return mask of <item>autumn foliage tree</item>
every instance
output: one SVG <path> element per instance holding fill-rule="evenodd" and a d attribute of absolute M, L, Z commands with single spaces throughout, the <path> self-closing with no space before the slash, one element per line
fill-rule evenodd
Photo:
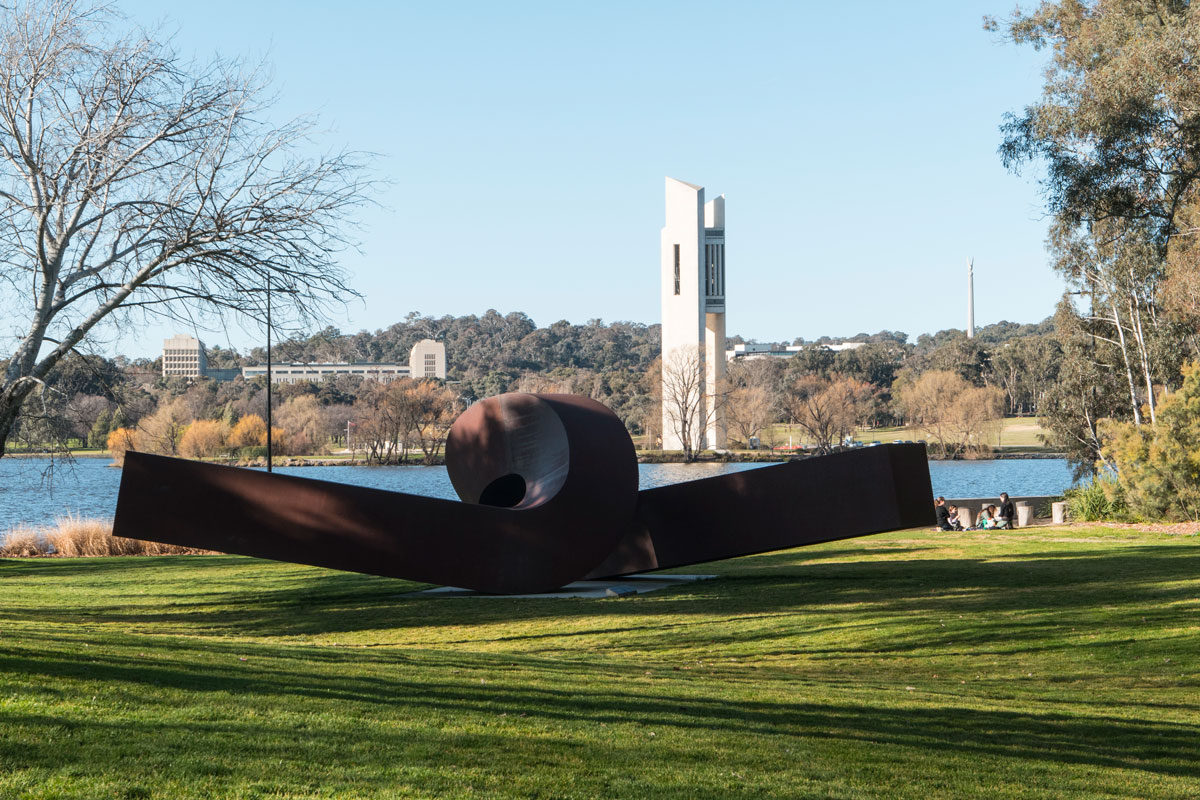
<path fill-rule="evenodd" d="M 182 398 L 176 398 L 162 404 L 150 415 L 138 423 L 137 449 L 169 456 L 177 456 L 187 428 L 192 421 L 191 417 Z"/>
<path fill-rule="evenodd" d="M 956 373 L 943 370 L 931 370 L 916 377 L 906 375 L 899 378 L 893 391 L 910 421 L 923 427 L 936 442 L 943 457 L 959 451 L 978 453 L 986 448 L 986 433 L 1003 418 L 1004 392 L 997 387 L 973 386 Z"/>
<path fill-rule="evenodd" d="M 179 447 L 180 455 L 189 458 L 204 458 L 211 457 L 221 454 L 226 446 L 226 442 L 231 431 L 228 425 L 221 421 L 213 420 L 197 420 L 188 425 L 182 437 Z"/>
<path fill-rule="evenodd" d="M 106 446 L 114 461 L 118 466 L 122 464 L 126 452 L 130 450 L 137 450 L 137 433 L 133 428 L 121 427 L 110 432 L 107 437 Z"/>
<path fill-rule="evenodd" d="M 262 446 L 266 444 L 267 427 L 263 418 L 256 414 L 248 414 L 237 421 L 228 437 L 228 441 L 231 446 L 236 448 Z"/>
<path fill-rule="evenodd" d="M 436 381 L 429 380 L 409 381 L 395 381 L 396 388 L 394 400 L 400 427 L 405 433 L 408 441 L 422 452 L 426 464 L 434 463 L 443 448 L 451 426 L 459 410 L 457 393 Z"/>
<path fill-rule="evenodd" d="M 936 441 L 943 458 L 950 453 L 952 438 L 950 410 L 958 396 L 967 390 L 969 385 L 960 375 L 944 370 L 930 370 L 914 378 L 906 375 L 898 379 L 893 391 L 909 422 L 922 425 Z"/>

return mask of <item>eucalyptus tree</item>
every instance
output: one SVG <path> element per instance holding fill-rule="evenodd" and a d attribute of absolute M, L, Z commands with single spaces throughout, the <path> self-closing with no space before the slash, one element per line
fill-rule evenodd
<path fill-rule="evenodd" d="M 0 7 L 0 303 L 5 310 L 0 335 L 0 361 L 7 362 L 0 380 L 0 456 L 19 418 L 42 409 L 48 373 L 68 355 L 104 335 L 117 335 L 144 318 L 178 318 L 233 313 L 261 319 L 269 278 L 278 321 L 310 321 L 351 292 L 336 259 L 350 243 L 345 232 L 350 213 L 366 199 L 369 188 L 359 155 L 341 152 L 313 156 L 314 119 L 303 118 L 281 124 L 270 121 L 271 98 L 260 70 L 220 57 L 204 63 L 186 63 L 168 42 L 131 27 L 107 5 L 88 5 L 77 0 L 23 0 Z"/>
<path fill-rule="evenodd" d="M 1187 341 L 1195 345 L 1172 321 L 1200 322 L 1194 299 L 1200 276 L 1195 243 L 1200 209 L 1200 13 L 1186 0 L 1044 0 L 1028 11 L 1017 10 L 1010 19 L 985 23 L 1017 43 L 1050 53 L 1042 95 L 1020 113 L 1005 118 L 1000 156 L 1014 170 L 1035 162 L 1045 170 L 1043 185 L 1054 228 L 1050 240 L 1057 268 L 1073 293 L 1086 295 L 1086 319 L 1078 320 L 1071 309 L 1061 308 L 1057 337 L 1065 356 L 1062 382 L 1051 392 L 1045 411 L 1059 441 L 1077 449 L 1081 459 L 1100 458 L 1096 414 L 1110 414 L 1137 424 L 1156 421 L 1158 391 L 1177 380 Z M 1116 392 L 1117 396 L 1097 398 L 1097 392 Z"/>
<path fill-rule="evenodd" d="M 1179 212 L 1193 200 L 1200 172 L 1200 65 L 1197 49 L 1200 38 L 1200 16 L 1188 0 L 1044 0 L 1028 13 L 1019 9 L 1007 20 L 986 19 L 985 26 L 1003 33 L 1013 41 L 1052 53 L 1041 97 L 1018 114 L 1008 115 L 1002 129 L 1001 157 L 1014 169 L 1036 160 L 1046 168 L 1045 186 L 1049 210 L 1068 225 L 1108 219 L 1144 220 L 1161 252 L 1176 229 Z"/>

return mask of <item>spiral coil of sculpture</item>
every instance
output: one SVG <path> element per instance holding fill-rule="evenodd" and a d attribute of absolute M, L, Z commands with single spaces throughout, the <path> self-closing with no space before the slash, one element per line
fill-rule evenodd
<path fill-rule="evenodd" d="M 635 450 L 623 423 L 605 406 L 581 396 L 513 393 L 479 401 L 456 419 L 446 443 L 447 470 L 460 502 L 131 452 L 125 458 L 113 535 L 497 593 L 526 593 L 552 590 L 578 579 L 617 576 L 932 524 L 931 489 L 924 445 L 888 445 L 781 464 L 640 491 Z"/>

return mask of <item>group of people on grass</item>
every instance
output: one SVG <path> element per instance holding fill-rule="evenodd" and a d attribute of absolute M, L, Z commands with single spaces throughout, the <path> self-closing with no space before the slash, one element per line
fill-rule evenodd
<path fill-rule="evenodd" d="M 1007 493 L 1003 492 L 1000 495 L 1000 505 L 990 504 L 983 507 L 972 525 L 969 512 L 961 513 L 959 508 L 954 504 L 947 505 L 946 500 L 943 496 L 938 496 L 935 500 L 936 521 L 938 530 L 947 531 L 994 529 L 1008 529 L 1017 527 L 1017 516 L 1015 506 Z M 964 513 L 966 518 L 962 519 Z"/>

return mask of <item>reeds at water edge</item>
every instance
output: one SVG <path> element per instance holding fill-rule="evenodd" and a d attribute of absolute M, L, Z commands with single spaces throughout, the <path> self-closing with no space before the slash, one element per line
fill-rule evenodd
<path fill-rule="evenodd" d="M 73 516 L 58 517 L 53 525 L 34 527 L 25 526 L 14 528 L 0 538 L 0 558 L 45 557 L 86 557 L 214 554 L 210 551 L 167 544 L 112 536 L 112 522 L 108 520 Z"/>

